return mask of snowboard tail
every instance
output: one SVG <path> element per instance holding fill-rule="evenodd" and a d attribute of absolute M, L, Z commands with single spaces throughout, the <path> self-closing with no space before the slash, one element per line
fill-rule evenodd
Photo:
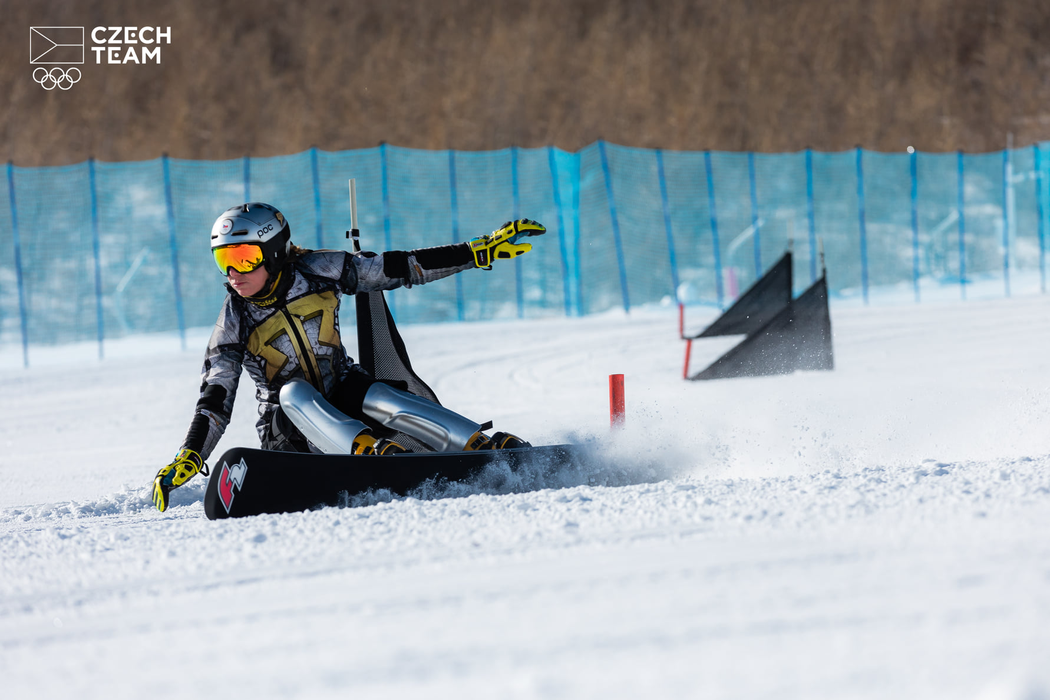
<path fill-rule="evenodd" d="M 572 460 L 578 449 L 570 444 L 491 451 L 444 453 L 409 453 L 385 456 L 367 455 L 311 454 L 244 448 L 229 449 L 214 463 L 204 498 L 205 515 L 211 520 L 271 513 L 294 512 L 345 503 L 348 496 L 372 489 L 385 489 L 402 496 L 430 480 L 464 481 L 478 475 L 487 465 L 501 463 L 513 470 L 526 465 L 558 466 Z"/>

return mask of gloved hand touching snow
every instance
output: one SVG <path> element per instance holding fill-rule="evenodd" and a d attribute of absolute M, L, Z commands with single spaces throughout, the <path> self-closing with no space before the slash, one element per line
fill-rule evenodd
<path fill-rule="evenodd" d="M 207 466 L 197 452 L 187 449 L 182 449 L 171 463 L 161 469 L 154 480 L 152 494 L 153 501 L 158 510 L 162 512 L 166 510 L 170 491 L 183 485 L 198 473 L 208 474 Z"/>

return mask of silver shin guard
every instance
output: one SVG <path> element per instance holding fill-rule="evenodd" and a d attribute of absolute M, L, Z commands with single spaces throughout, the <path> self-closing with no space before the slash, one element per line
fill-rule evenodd
<path fill-rule="evenodd" d="M 380 383 L 371 386 L 365 395 L 362 408 L 365 414 L 387 427 L 407 434 L 425 443 L 440 452 L 462 451 L 480 430 L 482 426 L 436 403 Z"/>
<path fill-rule="evenodd" d="M 281 388 L 279 395 L 280 406 L 291 421 L 313 445 L 325 453 L 353 454 L 353 442 L 360 434 L 368 429 L 364 423 L 349 417 L 335 409 L 312 385 L 301 379 L 292 379 Z"/>

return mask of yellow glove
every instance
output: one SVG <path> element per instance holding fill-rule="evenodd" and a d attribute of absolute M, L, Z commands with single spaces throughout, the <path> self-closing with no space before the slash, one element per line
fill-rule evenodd
<path fill-rule="evenodd" d="M 491 234 L 472 239 L 469 244 L 474 255 L 476 266 L 480 268 L 490 269 L 493 259 L 508 259 L 516 257 L 530 251 L 532 247 L 529 243 L 517 243 L 518 239 L 528 236 L 544 235 L 546 228 L 534 220 L 522 219 L 507 223 Z"/>
<path fill-rule="evenodd" d="M 183 485 L 198 473 L 208 474 L 208 468 L 197 452 L 187 449 L 182 449 L 171 463 L 161 469 L 154 480 L 152 493 L 153 501 L 158 510 L 162 512 L 166 510 L 170 491 Z"/>

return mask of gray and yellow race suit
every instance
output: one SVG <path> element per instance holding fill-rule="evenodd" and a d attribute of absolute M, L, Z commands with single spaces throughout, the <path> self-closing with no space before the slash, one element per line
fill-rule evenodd
<path fill-rule="evenodd" d="M 229 289 L 208 346 L 202 371 L 201 393 L 183 448 L 194 450 L 207 460 L 228 425 L 243 366 L 255 383 L 259 415 L 257 428 L 264 447 L 272 440 L 272 420 L 279 405 L 279 389 L 294 376 L 305 379 L 327 397 L 351 371 L 362 371 L 347 354 L 341 343 L 338 314 L 342 295 L 424 284 L 476 266 L 468 244 L 461 244 L 408 251 L 389 251 L 383 254 L 330 251 L 306 251 L 296 256 L 282 269 L 275 294 L 264 303 L 254 303 Z"/>

